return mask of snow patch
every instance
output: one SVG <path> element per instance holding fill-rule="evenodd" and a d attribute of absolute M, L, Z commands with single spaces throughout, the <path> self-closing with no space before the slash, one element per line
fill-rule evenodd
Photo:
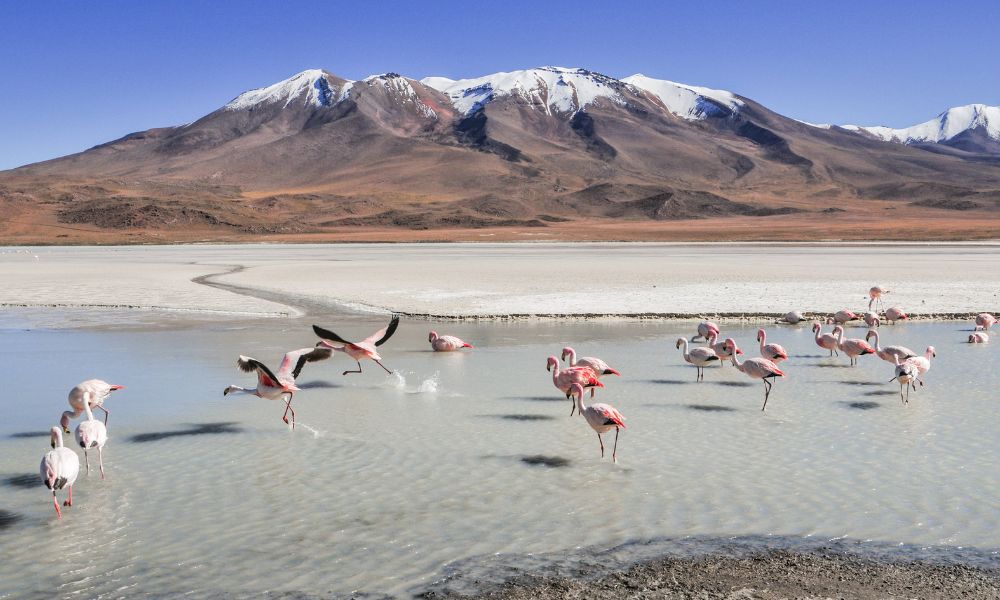
<path fill-rule="evenodd" d="M 269 86 L 249 91 L 240 95 L 226 105 L 223 109 L 232 111 L 250 109 L 259 105 L 283 102 L 284 108 L 305 94 L 304 105 L 327 106 L 336 103 L 343 92 L 338 93 L 329 80 L 325 72 L 319 69 L 311 69 L 299 73 L 287 79 Z"/>
<path fill-rule="evenodd" d="M 687 120 L 702 120 L 709 117 L 720 116 L 727 116 L 743 107 L 744 103 L 731 92 L 703 87 L 686 85 L 670 81 L 651 78 L 641 74 L 637 74 L 621 79 L 626 83 L 655 96 L 662 102 L 669 112 Z"/>

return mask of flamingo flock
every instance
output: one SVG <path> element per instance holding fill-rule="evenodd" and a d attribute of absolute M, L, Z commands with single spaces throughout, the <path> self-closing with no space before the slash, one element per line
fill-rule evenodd
<path fill-rule="evenodd" d="M 64 444 L 63 433 L 70 433 L 70 420 L 86 415 L 76 428 L 75 441 L 84 450 L 86 474 L 90 472 L 90 451 L 96 451 L 101 478 L 105 479 L 103 452 L 109 439 L 107 424 L 110 412 L 104 403 L 123 386 L 91 378 L 73 387 L 68 394 L 69 411 L 62 412 L 58 426 L 50 429 L 51 450 L 44 455 L 39 468 L 40 480 L 50 492 L 58 519 L 63 516 L 57 492 L 68 491 L 62 507 L 73 506 L 73 488 L 80 474 L 80 461 L 75 452 Z M 357 363 L 357 370 L 344 370 L 343 375 L 362 373 L 361 360 L 372 360 L 388 373 L 393 373 L 382 362 L 378 349 L 392 337 L 399 325 L 399 317 L 394 315 L 387 326 L 358 342 L 351 342 L 330 330 L 314 325 L 313 330 L 320 340 L 315 345 L 286 353 L 275 372 L 253 357 L 240 355 L 236 364 L 241 371 L 257 374 L 257 387 L 251 388 L 230 385 L 224 389 L 223 396 L 238 393 L 284 402 L 285 408 L 282 420 L 294 430 L 297 416 L 291 402 L 296 391 L 300 391 L 295 382 L 306 364 L 330 359 L 336 352 L 344 353 Z M 937 351 L 929 345 L 922 356 L 900 345 L 881 346 L 878 327 L 882 319 L 877 312 L 858 313 L 844 309 L 826 320 L 834 329 L 825 334 L 820 320 L 812 323 L 815 344 L 833 356 L 843 352 L 854 367 L 862 356 L 875 355 L 894 366 L 893 380 L 899 384 L 901 403 L 908 404 L 910 391 L 922 386 Z M 789 352 L 779 344 L 768 343 L 766 329 L 758 329 L 756 339 L 760 356 L 741 359 L 744 354 L 733 337 L 723 337 L 719 324 L 707 320 L 698 323 L 693 338 L 678 337 L 675 345 L 682 353 L 683 360 L 696 368 L 696 381 L 704 381 L 706 367 L 731 361 L 734 368 L 751 379 L 760 380 L 764 387 L 763 412 L 766 408 L 774 381 L 788 376 L 777 364 L 790 359 Z M 617 462 L 617 445 L 620 431 L 626 428 L 624 414 L 608 403 L 585 404 L 584 393 L 588 388 L 593 399 L 597 388 L 605 388 L 600 377 L 611 375 L 620 377 L 621 373 L 599 357 L 578 357 L 573 347 L 565 346 L 560 357 L 548 356 L 546 363 L 554 387 L 572 402 L 570 417 L 579 413 L 598 436 L 602 459 L 605 453 L 602 434 L 615 430 L 611 461 Z M 430 331 L 428 340 L 434 352 L 451 352 L 475 347 L 457 337 Z M 981 313 L 975 317 L 975 329 L 968 337 L 968 343 L 985 344 L 990 340 L 987 332 L 998 320 L 990 313 Z M 869 329 L 864 339 L 845 337 L 845 325 L 856 320 L 862 320 Z M 907 313 L 898 307 L 890 307 L 881 314 L 891 324 L 909 319 Z M 869 291 L 869 309 L 881 307 L 881 298 L 890 291 L 876 286 Z M 795 325 L 808 320 L 801 312 L 791 311 L 777 322 Z M 102 409 L 104 421 L 94 418 L 93 409 Z M 706 346 L 691 346 L 700 338 Z"/>

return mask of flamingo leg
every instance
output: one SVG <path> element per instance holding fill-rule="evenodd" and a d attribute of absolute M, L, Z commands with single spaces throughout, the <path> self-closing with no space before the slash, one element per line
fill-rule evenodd
<path fill-rule="evenodd" d="M 768 399 L 771 386 L 767 379 L 763 379 L 765 390 L 765 397 L 764 402 L 762 408 L 762 412 L 765 410 Z"/>
<path fill-rule="evenodd" d="M 616 456 L 616 451 L 619 432 L 620 431 L 618 427 L 616 427 L 616 435 L 613 450 L 613 462 L 617 463 Z"/>
<path fill-rule="evenodd" d="M 346 375 L 350 373 L 361 373 L 362 371 L 360 361 L 357 361 L 358 368 L 356 371 L 348 370 L 344 371 L 342 375 Z"/>
<path fill-rule="evenodd" d="M 604 456 L 604 450 L 603 441 L 599 432 L 597 435 L 598 435 L 601 451 L 601 455 L 603 459 Z"/>
<path fill-rule="evenodd" d="M 105 479 L 105 472 L 103 464 L 103 451 L 101 447 L 98 447 L 99 457 L 99 461 L 101 476 L 102 480 Z"/>
<path fill-rule="evenodd" d="M 72 498 L 72 484 L 71 486 L 70 484 L 69 489 L 68 499 L 64 502 L 64 506 L 71 506 L 73 505 Z"/>
<path fill-rule="evenodd" d="M 286 402 L 286 410 L 282 418 L 285 423 L 289 423 L 287 416 L 290 410 L 292 415 L 291 424 L 292 429 L 294 429 L 295 423 L 295 412 L 291 405 L 293 394 L 289 393 Z"/>
<path fill-rule="evenodd" d="M 100 408 L 105 414 L 104 423 L 106 427 L 107 425 L 108 418 L 109 416 L 109 411 L 103 406 L 98 404 L 97 408 Z"/>
<path fill-rule="evenodd" d="M 57 517 L 61 519 L 61 509 L 59 503 L 57 499 L 56 492 L 57 491 L 53 490 L 53 501 L 55 509 L 57 513 Z"/>
<path fill-rule="evenodd" d="M 572 417 L 575 413 L 576 405 L 575 399 L 572 403 L 571 412 L 570 416 Z"/>
<path fill-rule="evenodd" d="M 905 402 L 903 394 L 903 386 L 906 384 L 900 383 L 900 390 L 901 404 L 905 404 Z"/>
<path fill-rule="evenodd" d="M 381 367 L 388 373 L 390 374 L 393 372 L 386 367 L 378 360 L 373 361 L 375 362 Z M 360 362 L 359 364 L 359 369 L 360 367 Z"/>
<path fill-rule="evenodd" d="M 89 464 L 89 455 L 87 450 L 85 447 L 84 451 L 85 455 L 85 459 L 86 471 L 89 476 L 90 469 Z"/>
<path fill-rule="evenodd" d="M 595 394 L 595 387 L 591 387 L 590 392 L 590 397 L 593 398 L 594 398 Z"/>

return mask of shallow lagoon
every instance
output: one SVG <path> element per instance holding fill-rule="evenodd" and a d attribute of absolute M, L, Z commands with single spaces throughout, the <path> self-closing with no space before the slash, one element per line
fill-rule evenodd
<path fill-rule="evenodd" d="M 972 555 L 994 563 L 1000 539 L 997 348 L 964 345 L 969 324 L 946 322 L 883 327 L 883 344 L 899 343 L 919 351 L 931 343 L 939 352 L 924 386 L 902 406 L 889 364 L 868 356 L 855 369 L 815 347 L 807 327 L 769 326 L 769 339 L 788 348 L 787 379 L 776 382 L 767 411 L 761 414 L 762 386 L 729 367 L 710 367 L 702 384 L 673 347 L 677 336 L 693 334 L 693 322 L 449 323 L 406 320 L 382 352 L 392 377 L 366 363 L 363 375 L 340 375 L 354 364 L 343 357 L 305 367 L 295 401 L 300 425 L 292 432 L 282 423 L 279 403 L 220 393 L 230 383 L 253 386 L 254 377 L 238 372 L 233 363 L 240 352 L 276 365 L 283 351 L 315 343 L 308 326 L 313 320 L 349 337 L 362 337 L 382 324 L 380 317 L 337 316 L 196 323 L 173 317 L 163 322 L 124 314 L 8 311 L 2 320 L 6 391 L 0 436 L 0 508 L 14 516 L 0 521 L 0 596 L 114 597 L 141 592 L 202 597 L 272 592 L 407 594 L 443 576 L 451 565 L 498 553 L 541 554 L 662 537 L 789 536 L 794 538 L 872 540 L 872 548 L 911 543 L 969 559 L 959 547 L 984 549 Z M 66 407 L 65 394 L 73 384 L 94 375 L 128 387 L 112 398 L 106 481 L 81 476 L 63 522 L 56 521 L 45 489 L 30 478 L 47 446 L 46 430 Z M 551 385 L 543 363 L 568 343 L 584 355 L 600 355 L 624 374 L 607 378 L 598 399 L 618 405 L 629 421 L 619 441 L 619 464 L 601 459 L 595 435 Z M 470 353 L 432 354 L 425 337 L 430 329 L 459 335 L 478 346 Z M 752 357 L 756 327 L 724 326 Z"/>

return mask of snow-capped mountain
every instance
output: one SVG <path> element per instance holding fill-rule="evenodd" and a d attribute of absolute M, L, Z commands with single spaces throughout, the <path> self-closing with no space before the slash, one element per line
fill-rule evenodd
<path fill-rule="evenodd" d="M 745 105 L 735 94 L 727 91 L 676 83 L 670 81 L 651 78 L 641 74 L 636 74 L 622 79 L 622 81 L 654 95 L 664 106 L 670 112 L 685 119 L 692 120 L 701 120 L 711 116 L 725 116 L 738 111 Z"/>
<path fill-rule="evenodd" d="M 940 114 L 936 118 L 914 126 L 896 129 L 882 126 L 867 126 L 845 125 L 841 128 L 871 136 L 884 141 L 905 144 L 944 144 L 975 151 L 982 150 L 982 143 L 992 141 L 1000 150 L 1000 107 L 977 104 L 972 104 L 952 108 Z M 978 140 L 970 139 L 977 136 Z"/>

